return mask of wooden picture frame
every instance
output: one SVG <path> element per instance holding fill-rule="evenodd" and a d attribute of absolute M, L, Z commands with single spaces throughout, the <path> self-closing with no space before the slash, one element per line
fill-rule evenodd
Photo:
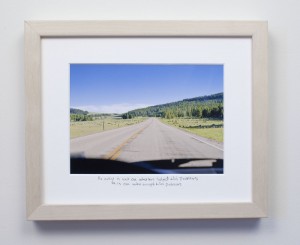
<path fill-rule="evenodd" d="M 25 21 L 25 72 L 26 94 L 26 162 L 27 216 L 28 220 L 113 220 L 136 219 L 192 219 L 233 218 L 257 218 L 266 217 L 267 213 L 267 134 L 268 96 L 267 51 L 268 47 L 267 34 L 267 23 L 262 21 Z M 43 38 L 58 38 L 79 37 L 92 38 L 111 37 L 115 38 L 122 37 L 142 37 L 146 38 L 157 37 L 189 38 L 198 37 L 223 38 L 252 38 L 252 122 L 252 143 L 252 199 L 248 202 L 230 202 L 192 203 L 155 203 L 129 204 L 125 202 L 120 204 L 88 204 L 81 205 L 77 204 L 59 205 L 48 204 L 44 201 L 43 184 L 43 122 L 42 118 L 43 110 L 41 93 L 43 84 L 41 72 L 41 63 L 42 51 L 41 42 Z"/>

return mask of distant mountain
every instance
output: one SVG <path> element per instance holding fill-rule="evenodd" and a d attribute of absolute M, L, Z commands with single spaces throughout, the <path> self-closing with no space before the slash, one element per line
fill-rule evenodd
<path fill-rule="evenodd" d="M 139 116 L 150 117 L 162 117 L 166 118 L 183 117 L 188 117 L 211 118 L 223 118 L 223 93 L 218 93 L 216 94 L 208 95 L 191 98 L 189 98 L 174 102 L 162 104 L 134 110 L 128 112 L 123 114 L 122 116 L 124 119 L 131 118 Z"/>
<path fill-rule="evenodd" d="M 77 114 L 86 115 L 90 112 L 87 111 L 85 111 L 78 109 L 74 108 L 70 108 L 70 114 Z"/>

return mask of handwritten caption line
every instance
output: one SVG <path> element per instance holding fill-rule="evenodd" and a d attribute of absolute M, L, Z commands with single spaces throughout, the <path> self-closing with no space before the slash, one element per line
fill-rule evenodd
<path fill-rule="evenodd" d="M 180 187 L 189 182 L 194 182 L 198 181 L 198 177 L 196 176 L 166 176 L 144 177 L 126 177 L 98 176 L 98 181 L 99 181 L 106 184 L 110 184 L 116 186 L 125 186 L 130 187 L 128 186 L 137 187 Z"/>

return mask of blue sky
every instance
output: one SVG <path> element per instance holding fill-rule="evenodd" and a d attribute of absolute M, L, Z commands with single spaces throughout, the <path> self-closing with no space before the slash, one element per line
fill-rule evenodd
<path fill-rule="evenodd" d="M 87 110 L 91 112 L 114 113 L 122 113 L 134 109 L 176 101 L 199 96 L 223 92 L 223 65 L 204 65 L 156 64 L 70 64 L 70 107 Z"/>

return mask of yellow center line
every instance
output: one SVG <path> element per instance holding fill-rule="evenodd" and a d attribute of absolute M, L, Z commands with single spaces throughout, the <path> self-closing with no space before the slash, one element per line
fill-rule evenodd
<path fill-rule="evenodd" d="M 106 155 L 105 158 L 110 160 L 114 160 L 121 154 L 122 150 L 123 147 L 137 137 L 142 131 L 146 129 L 149 125 L 148 125 L 143 128 L 139 130 L 133 134 L 128 138 L 124 141 L 118 146 L 113 150 Z"/>

